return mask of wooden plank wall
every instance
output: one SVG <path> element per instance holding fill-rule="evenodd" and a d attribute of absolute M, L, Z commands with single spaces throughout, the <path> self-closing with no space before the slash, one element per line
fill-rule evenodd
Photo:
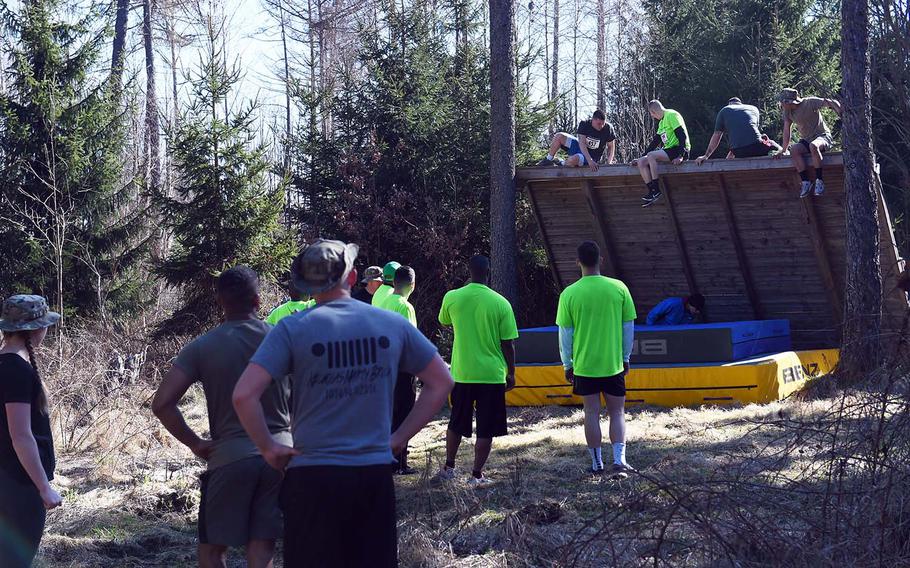
<path fill-rule="evenodd" d="M 642 208 L 640 198 L 646 191 L 636 171 L 629 168 L 602 168 L 599 174 L 532 169 L 520 170 L 519 176 L 529 182 L 526 189 L 532 193 L 561 285 L 569 285 L 579 277 L 574 251 L 579 242 L 590 239 L 600 243 L 605 253 L 605 272 L 628 283 L 641 319 L 662 298 L 698 291 L 706 296 L 709 320 L 790 319 L 795 348 L 836 347 L 840 334 L 846 258 L 843 171 L 839 158 L 825 168 L 826 194 L 820 198 L 798 199 L 797 176 L 784 163 L 758 159 L 753 168 L 746 168 L 744 162 L 712 163 L 702 169 L 691 163 L 661 176 L 668 195 L 650 208 Z M 889 224 L 882 223 L 882 267 L 886 282 L 885 328 L 899 329 L 907 310 L 907 297 L 894 286 L 904 263 L 899 261 Z"/>

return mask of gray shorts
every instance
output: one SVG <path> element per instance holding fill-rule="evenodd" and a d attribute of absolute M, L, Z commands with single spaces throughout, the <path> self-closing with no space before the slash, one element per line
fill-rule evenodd
<path fill-rule="evenodd" d="M 281 537 L 283 532 L 283 521 L 278 502 L 283 475 L 269 466 L 262 457 L 256 456 L 234 462 L 204 473 L 201 477 L 201 496 L 198 523 L 199 543 L 204 544 L 239 547 L 253 540 L 274 540 Z"/>

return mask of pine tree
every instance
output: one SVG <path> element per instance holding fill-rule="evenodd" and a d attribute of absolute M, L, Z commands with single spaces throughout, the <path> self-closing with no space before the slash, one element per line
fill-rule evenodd
<path fill-rule="evenodd" d="M 124 122 L 118 105 L 96 72 L 105 36 L 90 33 L 88 22 L 70 23 L 54 15 L 63 11 L 57 0 L 40 0 L 23 4 L 20 13 L 4 13 L 13 42 L 8 43 L 11 63 L 9 92 L 0 95 L 0 219 L 0 236 L 4 244 L 0 253 L 0 286 L 5 294 L 24 291 L 45 294 L 60 312 L 109 314 L 131 307 L 141 293 L 135 271 L 144 251 L 145 211 L 136 205 L 137 186 L 132 179 L 123 179 L 121 154 L 125 138 Z"/>
<path fill-rule="evenodd" d="M 181 288 L 181 305 L 171 317 L 161 323 L 157 331 L 158 336 L 196 332 L 217 320 L 218 312 L 212 293 L 214 280 L 218 273 L 233 265 L 244 264 L 253 268 L 264 278 L 273 278 L 287 271 L 294 251 L 293 244 L 281 230 L 279 222 L 284 184 L 271 179 L 265 146 L 255 142 L 254 119 L 256 105 L 252 103 L 237 111 L 228 111 L 225 104 L 240 76 L 236 67 L 229 67 L 217 37 L 209 36 L 206 59 L 201 63 L 193 81 L 194 87 L 192 102 L 183 114 L 170 142 L 176 177 L 173 198 L 160 193 L 156 199 L 165 225 L 173 232 L 175 244 L 169 255 L 156 269 L 169 285 Z"/>

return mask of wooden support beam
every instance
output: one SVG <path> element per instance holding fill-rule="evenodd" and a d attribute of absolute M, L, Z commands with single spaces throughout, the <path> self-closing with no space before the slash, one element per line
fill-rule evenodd
<path fill-rule="evenodd" d="M 745 288 L 755 319 L 764 319 L 764 314 L 761 305 L 759 296 L 756 290 L 743 245 L 741 241 L 737 224 L 729 198 L 728 189 L 723 175 L 722 174 L 717 177 L 720 192 L 721 200 L 731 237 L 741 274 L 744 282 Z"/>
<path fill-rule="evenodd" d="M 658 167 L 658 174 L 662 179 L 665 175 L 719 173 L 730 172 L 778 170 L 782 172 L 792 168 L 792 163 L 786 160 L 774 159 L 770 157 L 761 157 L 731 160 L 719 159 L 709 160 L 698 166 L 693 160 L 677 165 L 662 162 Z M 523 181 L 538 181 L 550 179 L 581 178 L 613 178 L 622 177 L 639 178 L 639 169 L 625 164 L 614 164 L 612 165 L 601 165 L 596 173 L 587 168 L 559 167 L 525 167 L 516 169 L 516 178 Z M 839 153 L 825 154 L 825 166 L 843 166 L 843 156 Z"/>
<path fill-rule="evenodd" d="M 563 289 L 565 286 L 560 276 L 553 253 L 550 239 L 548 237 L 544 221 L 540 213 L 536 198 L 533 192 L 532 184 L 529 182 L 525 184 L 525 191 L 528 196 L 532 211 L 540 231 L 547 258 L 555 283 L 559 289 Z"/>
<path fill-rule="evenodd" d="M 843 311 L 844 307 L 840 288 L 836 284 L 822 226 L 819 222 L 814 202 L 816 198 L 811 195 L 805 198 L 799 199 L 806 215 L 809 234 L 821 279 L 830 303 L 835 325 L 841 327 L 843 320 Z M 788 186 L 784 182 L 783 186 L 788 193 L 793 194 L 793 188 Z M 794 175 L 793 180 L 802 181 Z M 799 186 L 798 182 L 795 187 Z"/>
<path fill-rule="evenodd" d="M 596 234 L 603 252 L 606 268 L 607 275 L 621 280 L 621 274 L 617 255 L 608 231 L 604 212 L 601 206 L 592 181 L 590 178 L 583 180 L 583 190 L 588 204 Z"/>
<path fill-rule="evenodd" d="M 681 232 L 671 194 L 670 188 L 664 176 L 660 176 L 659 182 L 662 187 L 668 209 L 673 230 L 685 276 L 689 290 L 690 295 L 698 292 L 698 290 L 683 234 Z"/>

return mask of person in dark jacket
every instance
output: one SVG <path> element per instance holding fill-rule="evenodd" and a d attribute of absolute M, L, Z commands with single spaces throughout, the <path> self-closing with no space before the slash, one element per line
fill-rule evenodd
<path fill-rule="evenodd" d="M 643 207 L 649 206 L 658 200 L 662 195 L 659 184 L 658 162 L 670 162 L 677 165 L 688 158 L 691 145 L 684 119 L 678 111 L 664 107 L 660 101 L 655 99 L 649 102 L 648 109 L 650 115 L 659 122 L 656 134 L 647 148 L 644 156 L 631 161 L 631 165 L 638 168 L 648 190 L 647 195 L 642 198 L 644 202 Z"/>
<path fill-rule="evenodd" d="M 705 305 L 705 299 L 703 295 L 697 293 L 687 297 L 673 297 L 665 299 L 655 306 L 649 313 L 646 321 L 647 325 L 681 325 L 693 323 L 696 317 L 700 315 L 704 309 Z"/>

